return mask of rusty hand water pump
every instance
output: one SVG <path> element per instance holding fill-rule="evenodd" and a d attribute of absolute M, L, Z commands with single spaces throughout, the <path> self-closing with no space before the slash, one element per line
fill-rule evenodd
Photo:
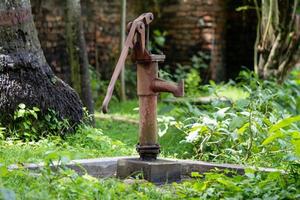
<path fill-rule="evenodd" d="M 112 96 L 115 84 L 122 69 L 125 65 L 125 61 L 129 51 L 129 49 L 133 49 L 132 56 L 133 61 L 137 64 L 137 91 L 139 98 L 139 113 L 140 117 L 139 122 L 139 142 L 137 146 L 137 150 L 142 160 L 155 160 L 160 151 L 160 147 L 157 140 L 157 98 L 159 92 L 167 92 L 171 93 L 176 97 L 180 97 L 184 95 L 184 83 L 182 80 L 177 84 L 164 81 L 158 77 L 158 62 L 163 62 L 165 59 L 165 55 L 159 55 L 151 54 L 146 48 L 149 42 L 149 24 L 153 21 L 154 17 L 152 13 L 144 13 L 133 21 L 129 23 L 127 27 L 128 31 L 128 35 L 125 44 L 118 61 L 113 74 L 104 100 L 102 106 L 103 113 L 108 113 L 108 104 Z"/>

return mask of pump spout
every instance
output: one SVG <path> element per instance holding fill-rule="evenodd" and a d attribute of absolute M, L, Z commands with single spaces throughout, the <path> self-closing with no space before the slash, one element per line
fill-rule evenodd
<path fill-rule="evenodd" d="M 157 78 L 156 78 L 151 85 L 151 88 L 153 92 L 167 92 L 171 93 L 176 97 L 183 97 L 184 95 L 184 81 L 182 80 L 177 84 L 170 82 L 168 82 L 164 80 Z"/>

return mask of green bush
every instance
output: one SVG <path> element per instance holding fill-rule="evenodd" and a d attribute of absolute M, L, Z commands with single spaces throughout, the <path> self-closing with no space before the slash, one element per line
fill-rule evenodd
<path fill-rule="evenodd" d="M 186 142 L 194 143 L 194 152 L 195 158 L 212 161 L 238 163 L 250 163 L 259 165 L 276 167 L 280 166 L 284 163 L 295 162 L 299 162 L 300 132 L 300 115 L 299 103 L 300 85 L 298 80 L 294 74 L 281 86 L 275 82 L 259 80 L 254 74 L 246 72 L 242 72 L 236 87 L 243 88 L 249 95 L 228 104 L 218 100 L 214 101 L 209 105 L 192 105 L 188 103 L 185 107 L 181 109 L 181 114 L 178 116 L 180 120 L 178 127 L 186 133 Z"/>
<path fill-rule="evenodd" d="M 31 108 L 27 108 L 25 104 L 20 104 L 14 114 L 11 121 L 4 127 L 0 127 L 0 138 L 4 139 L 10 137 L 8 138 L 12 138 L 30 141 L 40 139 L 47 136 L 54 135 L 65 135 L 68 131 L 73 130 L 69 123 L 67 119 L 60 119 L 57 114 L 53 110 L 49 110 L 46 114 L 42 114 L 39 108 L 35 107 Z"/>

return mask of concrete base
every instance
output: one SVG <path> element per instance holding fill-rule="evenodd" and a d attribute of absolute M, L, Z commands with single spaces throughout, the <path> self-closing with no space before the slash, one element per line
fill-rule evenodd
<path fill-rule="evenodd" d="M 126 159 L 122 159 L 118 160 L 117 165 L 117 177 L 123 179 L 130 177 L 136 177 L 140 175 L 144 179 L 151 182 L 158 184 L 170 183 L 175 182 L 180 182 L 181 180 L 181 166 L 180 162 L 167 160 L 159 159 L 152 161 L 145 161 L 141 160 L 138 158 L 130 158 Z"/>
<path fill-rule="evenodd" d="M 116 175 L 117 167 L 117 163 L 119 159 L 133 158 L 131 157 L 108 157 L 106 158 L 85 159 L 77 160 L 73 160 L 68 163 L 63 165 L 65 167 L 71 169 L 75 171 L 80 175 L 82 175 L 86 173 L 96 178 L 106 178 L 115 177 Z M 36 164 L 31 163 L 33 164 L 25 164 L 21 167 L 17 164 L 11 165 L 7 168 L 10 170 L 27 169 L 31 171 L 38 172 L 43 168 L 46 166 L 42 163 Z M 49 166 L 54 170 L 59 166 L 62 166 L 62 164 L 54 161 L 53 165 Z M 1 168 L 1 164 L 0 162 L 0 166 Z"/>
<path fill-rule="evenodd" d="M 226 169 L 233 171 L 240 174 L 244 174 L 246 166 L 227 164 L 222 164 L 210 163 L 201 161 L 189 160 L 165 159 L 159 159 L 153 162 L 142 161 L 137 157 L 113 157 L 109 158 L 102 158 L 90 159 L 74 160 L 63 166 L 74 170 L 81 175 L 86 173 L 97 178 L 104 178 L 115 177 L 116 175 L 121 178 L 126 178 L 140 173 L 146 180 L 158 183 L 162 183 L 180 181 L 180 174 L 183 177 L 189 177 L 192 172 L 196 172 L 203 173 L 208 172 L 213 169 L 225 170 Z M 21 167 L 18 165 L 11 165 L 7 168 L 10 170 L 27 169 L 31 171 L 37 172 L 44 167 L 44 164 L 25 164 Z M 285 173 L 285 171 L 271 168 L 252 168 L 258 171 L 265 172 L 276 172 Z M 61 164 L 54 162 L 52 167 L 54 170 Z M 249 165 L 247 168 L 251 168 Z M 0 167 L 2 166 L 0 162 Z"/>

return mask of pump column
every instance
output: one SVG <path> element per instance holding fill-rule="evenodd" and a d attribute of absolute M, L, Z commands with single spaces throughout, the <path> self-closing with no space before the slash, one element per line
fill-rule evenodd
<path fill-rule="evenodd" d="M 158 76 L 158 62 L 163 62 L 165 58 L 165 55 L 150 55 L 150 57 L 145 59 L 141 59 L 137 60 L 137 91 L 139 98 L 139 113 L 140 117 L 139 126 L 139 143 L 137 146 L 137 150 L 142 160 L 155 160 L 160 151 L 160 147 L 158 143 L 157 136 L 157 99 L 158 93 L 152 91 L 151 86 L 152 84 Z"/>

